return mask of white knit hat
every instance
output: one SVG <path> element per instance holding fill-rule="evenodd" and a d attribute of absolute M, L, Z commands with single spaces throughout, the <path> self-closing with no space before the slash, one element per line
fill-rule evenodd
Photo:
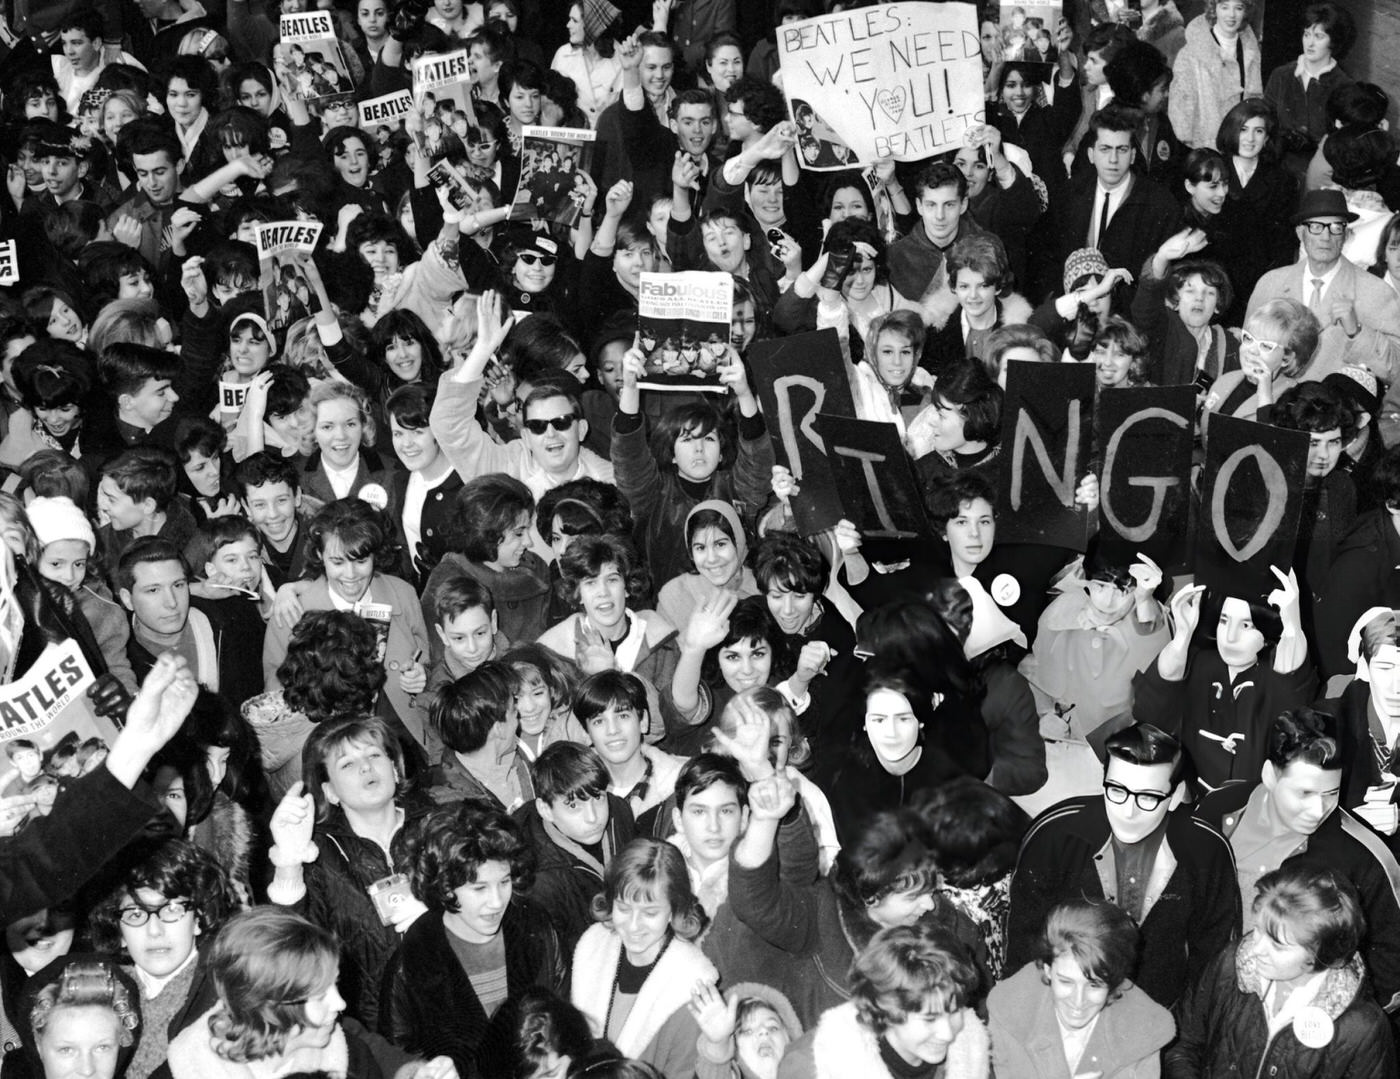
<path fill-rule="evenodd" d="M 51 543 L 68 539 L 87 542 L 90 554 L 96 547 L 95 535 L 90 522 L 78 507 L 67 497 L 41 497 L 34 498 L 26 508 L 26 513 L 42 548 Z"/>

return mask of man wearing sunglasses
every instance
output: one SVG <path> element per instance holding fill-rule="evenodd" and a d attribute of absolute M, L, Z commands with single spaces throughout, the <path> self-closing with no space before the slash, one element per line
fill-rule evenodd
<path fill-rule="evenodd" d="M 589 478 L 612 484 L 614 480 L 613 464 L 582 445 L 589 432 L 573 376 L 560 372 L 560 378 L 535 385 L 521 405 L 521 440 L 500 445 L 488 437 L 476 418 L 476 405 L 493 344 L 504 336 L 494 294 L 487 294 L 481 302 L 491 309 L 482 312 L 478 336 L 479 347 L 441 383 L 430 417 L 430 428 L 452 465 L 465 479 L 500 471 L 523 481 L 537 502 L 545 492 L 573 479 Z M 553 550 L 532 526 L 530 548 L 547 561 L 553 561 Z"/>
<path fill-rule="evenodd" d="M 1032 825 L 1022 844 L 1011 887 L 1005 971 L 1011 972 L 1037 957 L 1047 913 L 1059 902 L 1075 898 L 1106 900 L 1125 910 L 1141 928 L 1142 950 L 1137 983 L 1157 1002 L 1170 1007 L 1206 965 L 1240 930 L 1241 898 L 1229 845 L 1220 832 L 1180 808 L 1182 746 L 1176 738 L 1151 724 L 1137 723 L 1110 736 L 1105 743 L 1106 762 L 1102 795 L 1068 799 L 1045 811 Z"/>
<path fill-rule="evenodd" d="M 1350 237 L 1349 225 L 1359 217 L 1348 208 L 1343 192 L 1334 189 L 1308 191 L 1292 220 L 1304 255 L 1298 263 L 1267 272 L 1256 284 L 1247 306 L 1246 319 L 1270 299 L 1289 298 L 1306 305 L 1319 320 L 1323 331 L 1307 375 L 1315 381 L 1348 365 L 1363 367 L 1389 386 L 1400 373 L 1400 302 L 1386 282 L 1365 272 L 1342 253 Z M 1382 405 L 1382 415 L 1390 417 L 1389 427 L 1382 421 L 1383 439 L 1389 445 L 1400 439 L 1400 393 L 1392 389 Z"/>

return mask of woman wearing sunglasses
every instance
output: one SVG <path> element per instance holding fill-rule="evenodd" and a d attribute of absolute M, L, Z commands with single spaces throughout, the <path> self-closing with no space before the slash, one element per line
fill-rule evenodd
<path fill-rule="evenodd" d="M 1201 423 L 1204 436 L 1210 413 L 1217 412 L 1243 419 L 1254 420 L 1265 414 L 1281 394 L 1301 381 L 1315 357 L 1322 328 L 1316 316 L 1303 304 L 1294 299 L 1280 298 L 1268 301 L 1250 314 L 1241 333 L 1240 359 L 1241 369 L 1224 374 L 1213 384 L 1205 400 Z"/>

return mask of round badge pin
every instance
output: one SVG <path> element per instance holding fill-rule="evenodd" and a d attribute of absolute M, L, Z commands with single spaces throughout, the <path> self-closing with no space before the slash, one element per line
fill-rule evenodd
<path fill-rule="evenodd" d="M 1004 607 L 1014 604 L 1019 600 L 1021 592 L 1019 582 L 1009 574 L 1003 573 L 998 575 L 993 579 L 989 593 L 998 604 Z"/>
<path fill-rule="evenodd" d="M 1316 1049 L 1323 1048 L 1331 1042 L 1334 1032 L 1333 1020 L 1320 1007 L 1309 1006 L 1302 1009 L 1294 1019 L 1292 1025 L 1294 1033 L 1300 1043 L 1309 1048 Z"/>

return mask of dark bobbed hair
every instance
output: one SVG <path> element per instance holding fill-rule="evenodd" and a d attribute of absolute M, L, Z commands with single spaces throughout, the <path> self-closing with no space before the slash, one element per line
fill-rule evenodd
<path fill-rule="evenodd" d="M 605 534 L 626 537 L 632 534 L 634 523 L 626 499 L 615 485 L 587 477 L 581 477 L 552 488 L 541 497 L 536 508 L 536 525 L 540 535 L 549 542 L 555 516 L 560 518 L 563 533 L 572 537 Z"/>
<path fill-rule="evenodd" d="M 577 1008 L 546 988 L 531 988 L 524 991 L 518 1004 L 510 1079 L 535 1079 L 553 1058 L 567 1057 L 574 1063 L 584 1062 L 594 1048 L 594 1041 L 587 1019 Z M 590 1078 L 596 1074 L 590 1069 Z"/>
<path fill-rule="evenodd" d="M 624 671 L 609 670 L 591 674 L 582 681 L 575 698 L 573 710 L 575 718 L 585 729 L 591 721 L 611 708 L 626 708 L 636 712 L 645 725 L 647 721 L 649 705 L 646 685 L 635 675 Z"/>
<path fill-rule="evenodd" d="M 384 665 L 378 660 L 378 638 L 366 620 L 350 612 L 327 610 L 306 612 L 292 630 L 285 657 L 276 672 L 287 705 L 315 722 L 374 712 L 379 693 L 386 680 Z"/>
<path fill-rule="evenodd" d="M 1356 416 L 1350 404 L 1332 387 L 1320 382 L 1302 382 L 1281 393 L 1269 413 L 1269 424 L 1282 428 L 1315 433 L 1339 430 L 1344 446 L 1356 436 Z"/>
<path fill-rule="evenodd" d="M 189 900 L 198 925 L 205 934 L 212 936 L 239 908 L 239 900 L 227 872 L 214 856 L 199 846 L 175 837 L 161 843 L 140 860 L 130 862 L 111 890 L 93 909 L 89 916 L 89 928 L 95 945 L 102 951 L 121 952 L 120 909 L 126 898 L 134 899 L 138 889 L 149 889 L 168 899 Z"/>
<path fill-rule="evenodd" d="M 1304 29 L 1317 25 L 1329 36 L 1332 56 L 1338 61 L 1345 59 L 1355 42 L 1357 34 L 1355 23 L 1349 11 L 1344 7 L 1328 0 L 1312 4 L 1304 10 L 1302 24 Z"/>
<path fill-rule="evenodd" d="M 665 473 L 674 467 L 674 444 L 684 432 L 700 437 L 713 432 L 718 432 L 721 452 L 717 471 L 723 471 L 733 466 L 737 451 L 737 435 L 733 423 L 720 414 L 713 406 L 704 401 L 670 407 L 660 417 L 650 438 L 650 448 L 659 468 Z"/>
<path fill-rule="evenodd" d="M 820 595 L 826 587 L 828 572 L 827 559 L 812 542 L 790 533 L 774 532 L 767 535 L 756 544 L 753 554 L 753 572 L 759 588 L 765 593 L 777 588 L 798 593 Z"/>
<path fill-rule="evenodd" d="M 838 853 L 831 877 L 833 889 L 846 907 L 864 917 L 865 909 L 890 895 L 911 892 L 927 893 L 933 891 L 938 879 L 938 869 L 931 851 L 933 843 L 923 818 L 912 809 L 882 811 L 865 820 L 863 827 Z"/>
<path fill-rule="evenodd" d="M 449 526 L 450 548 L 464 555 L 473 562 L 483 563 L 495 560 L 506 533 L 515 526 L 521 516 L 532 518 L 535 507 L 533 497 L 528 487 L 516 477 L 503 473 L 492 473 L 476 477 L 466 483 L 454 497 Z"/>
<path fill-rule="evenodd" d="M 513 668 L 500 659 L 486 661 L 461 678 L 442 687 L 429 705 L 429 721 L 447 748 L 459 753 L 473 753 L 485 745 L 493 727 L 504 721 L 519 689 L 519 678 Z"/>
<path fill-rule="evenodd" d="M 1258 118 L 1265 120 L 1267 141 L 1259 156 L 1261 163 L 1275 163 L 1281 154 L 1277 141 L 1279 122 L 1277 109 L 1268 99 L 1261 97 L 1244 99 L 1232 107 L 1222 119 L 1216 138 L 1216 148 L 1228 158 L 1238 153 L 1240 132 L 1247 121 Z"/>
<path fill-rule="evenodd" d="M 993 883 L 1005 877 L 1015 866 L 1020 844 L 1030 825 L 1030 817 L 1010 798 L 976 778 L 964 775 L 952 778 L 929 790 L 916 803 L 915 808 L 926 824 L 932 843 L 932 853 L 942 879 L 956 888 L 974 888 Z"/>
<path fill-rule="evenodd" d="M 969 441 L 995 444 L 1000 438 L 1002 405 L 1004 395 L 999 385 L 988 375 L 985 366 L 974 361 L 956 363 L 940 376 L 934 391 L 935 397 L 960 409 L 965 417 L 964 434 Z"/>
<path fill-rule="evenodd" d="M 535 760 L 532 770 L 536 798 L 547 805 L 563 800 L 566 804 L 580 798 L 591 799 L 606 796 L 611 781 L 603 761 L 591 747 L 566 740 L 550 744 L 543 749 Z"/>
<path fill-rule="evenodd" d="M 644 602 L 649 592 L 649 576 L 644 565 L 627 539 L 609 534 L 592 536 L 579 536 L 572 542 L 559 562 L 560 573 L 559 592 L 576 609 L 579 605 L 579 586 L 585 580 L 598 576 L 608 564 L 613 564 L 624 579 L 628 607 L 635 609 Z"/>
<path fill-rule="evenodd" d="M 1168 302 L 1173 305 L 1179 303 L 1181 289 L 1192 276 L 1199 275 L 1205 284 L 1215 289 L 1217 293 L 1217 318 L 1231 307 L 1234 300 L 1234 291 L 1229 275 L 1219 263 L 1211 260 L 1189 259 L 1173 264 L 1168 274 L 1165 295 Z"/>
<path fill-rule="evenodd" d="M 393 538 L 394 534 L 383 513 L 362 499 L 352 497 L 333 501 L 324 505 L 311 520 L 307 529 L 306 546 L 308 579 L 324 575 L 324 557 L 326 544 L 333 536 L 339 541 L 346 556 L 352 559 L 372 558 L 375 571 L 382 573 L 391 572 L 397 567 L 398 548 Z"/>
<path fill-rule="evenodd" d="M 574 698 L 583 677 L 582 671 L 575 662 L 536 642 L 524 642 L 510 647 L 500 658 L 512 667 L 520 681 L 521 689 L 539 682 L 549 691 L 552 705 L 555 710 L 568 707 Z"/>
<path fill-rule="evenodd" d="M 413 892 L 432 912 L 455 913 L 461 908 L 454 891 L 476 879 L 481 869 L 489 862 L 504 862 L 509 868 L 513 888 L 524 893 L 533 881 L 535 858 L 533 849 L 523 836 L 518 825 L 507 813 L 480 799 L 466 798 L 459 805 L 441 807 L 428 813 L 411 827 L 406 837 L 406 860 Z"/>
<path fill-rule="evenodd" d="M 725 685 L 719 664 L 720 653 L 738 643 L 766 643 L 770 649 L 771 663 L 770 681 L 779 681 L 789 676 L 795 668 L 794 650 L 790 639 L 784 634 L 768 607 L 766 597 L 756 594 L 739 600 L 730 615 L 727 630 L 721 642 L 708 650 L 702 662 L 702 675 L 708 684 L 717 689 Z"/>
<path fill-rule="evenodd" d="M 387 367 L 386 354 L 392 342 L 397 339 L 417 343 L 421 349 L 421 370 L 418 382 L 434 386 L 443 369 L 441 351 L 433 333 L 415 312 L 406 308 L 397 308 L 388 312 L 377 320 L 371 331 L 368 358 L 388 372 L 391 385 L 400 385 L 400 380 Z"/>

